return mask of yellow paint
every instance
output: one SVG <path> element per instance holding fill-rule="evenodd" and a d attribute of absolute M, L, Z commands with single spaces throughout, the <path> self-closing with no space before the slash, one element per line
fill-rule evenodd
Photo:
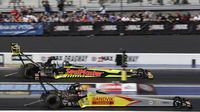
<path fill-rule="evenodd" d="M 126 99 L 116 96 L 112 95 L 98 94 L 93 94 L 89 93 L 88 95 L 87 93 L 87 97 L 83 98 L 80 100 L 78 102 L 81 108 L 90 107 L 99 107 L 114 106 L 127 106 L 131 103 L 135 101 L 130 101 Z"/>
<path fill-rule="evenodd" d="M 127 72 L 126 71 L 122 70 L 121 75 L 121 81 L 127 81 Z"/>

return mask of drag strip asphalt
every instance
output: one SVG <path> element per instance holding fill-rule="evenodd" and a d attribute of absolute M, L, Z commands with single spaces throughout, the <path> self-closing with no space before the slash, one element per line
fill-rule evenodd
<path fill-rule="evenodd" d="M 36 104 L 31 106 L 25 107 L 24 108 L 24 104 L 30 103 L 39 99 L 31 98 L 26 99 L 10 98 L 2 98 L 4 99 L 0 99 L 0 110 L 47 110 L 47 108 L 41 103 Z M 187 108 L 176 109 L 172 107 L 118 107 L 110 108 L 108 107 L 104 108 L 106 107 L 99 108 L 101 107 L 88 108 L 82 109 L 78 107 L 68 107 L 64 108 L 61 108 L 61 110 L 113 110 L 127 110 L 150 111 L 191 111 L 186 109 Z M 200 111 L 200 105 L 199 107 L 200 101 L 200 99 L 190 99 L 193 105 L 193 107 L 192 111 Z"/>
<path fill-rule="evenodd" d="M 94 36 L 90 37 L 84 36 L 51 36 L 47 37 L 43 36 L 39 37 L 29 36 L 15 37 L 17 36 L 9 37 L 1 37 L 0 40 L 0 51 L 3 52 L 10 52 L 10 45 L 11 43 L 16 42 L 20 44 L 24 52 L 66 52 L 87 53 L 115 53 L 119 52 L 119 49 L 122 48 L 127 50 L 127 52 L 134 53 L 200 53 L 200 40 L 199 35 L 135 35 L 131 36 Z"/>
<path fill-rule="evenodd" d="M 154 69 L 150 70 L 154 74 L 154 78 L 153 80 L 147 79 L 141 79 L 133 78 L 129 78 L 127 82 L 141 83 L 152 84 L 184 84 L 182 85 L 200 84 L 200 70 L 198 69 L 186 69 L 188 70 L 182 69 Z M 89 82 L 100 83 L 106 83 L 116 81 L 120 81 L 120 78 L 77 78 L 59 79 L 57 80 L 49 78 L 45 78 L 46 81 L 55 82 L 86 82 L 91 83 Z M 5 75 L 14 73 L 18 70 L 14 69 L 1 69 L 0 72 L 0 82 L 34 82 L 34 80 L 26 79 L 25 80 L 22 76 L 22 74 L 15 74 L 8 77 L 5 77 Z M 102 80 L 99 80 L 100 79 Z"/>

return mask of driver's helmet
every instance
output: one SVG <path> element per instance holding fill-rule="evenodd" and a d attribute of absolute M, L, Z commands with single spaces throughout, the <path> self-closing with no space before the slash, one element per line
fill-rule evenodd
<path fill-rule="evenodd" d="M 70 65 L 69 61 L 64 60 L 62 64 L 64 65 L 62 66 L 71 66 L 71 63 Z"/>
<path fill-rule="evenodd" d="M 74 83 L 76 84 L 72 84 L 69 88 L 69 91 L 74 94 L 77 94 L 82 91 L 81 85 L 78 83 Z"/>

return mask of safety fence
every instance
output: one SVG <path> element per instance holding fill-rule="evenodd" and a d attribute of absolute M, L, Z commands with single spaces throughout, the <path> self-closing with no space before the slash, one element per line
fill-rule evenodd
<path fill-rule="evenodd" d="M 200 34 L 200 22 L 193 22 L 195 21 L 187 22 L 158 22 L 153 21 L 149 22 L 94 22 L 96 23 L 87 22 L 81 23 L 83 22 L 76 22 L 56 23 L 0 23 L 0 36 L 21 35 L 36 35 L 45 36 L 43 35 L 50 36 L 77 36 L 84 35 L 82 36 L 101 35 L 159 35 L 167 35 L 178 34 L 182 35 L 193 34 Z"/>

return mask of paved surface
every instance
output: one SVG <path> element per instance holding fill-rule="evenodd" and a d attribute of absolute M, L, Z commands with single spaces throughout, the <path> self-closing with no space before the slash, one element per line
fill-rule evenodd
<path fill-rule="evenodd" d="M 27 103 L 29 103 L 33 101 L 36 101 L 37 99 L 30 98 L 28 99 L 20 99 L 6 98 L 4 99 L 0 99 L 0 110 L 47 110 L 47 108 L 40 103 L 27 107 L 22 106 Z M 114 108 L 87 108 L 83 110 L 113 110 L 111 111 L 116 110 L 132 110 L 149 111 L 156 111 L 154 110 L 159 111 L 190 111 L 184 108 L 178 109 L 176 109 L 172 107 L 116 107 Z M 193 104 L 193 108 L 192 110 L 196 111 L 200 111 L 200 105 L 199 107 L 200 101 L 199 99 L 191 99 L 191 100 Z M 66 107 L 68 108 L 62 108 L 62 110 L 82 110 L 78 107 L 74 108 L 70 107 Z"/>
<path fill-rule="evenodd" d="M 129 82 L 141 83 L 152 84 L 184 84 L 182 85 L 200 84 L 200 70 L 198 69 L 189 70 L 179 69 L 163 70 L 165 69 L 153 69 L 151 70 L 154 75 L 155 78 L 153 80 L 145 79 L 130 78 L 128 81 Z M 30 82 L 35 80 L 32 80 L 24 79 L 21 74 L 16 74 L 12 76 L 8 77 L 5 77 L 4 75 L 12 73 L 14 73 L 18 70 L 13 69 L 13 70 L 4 69 L 6 70 L 1 69 L 0 72 L 0 82 Z M 57 80 L 46 78 L 46 80 L 54 82 L 98 82 L 107 82 L 118 81 L 121 79 L 119 78 L 101 78 L 101 80 L 98 79 L 100 78 L 74 78 Z"/>
<path fill-rule="evenodd" d="M 122 48 L 126 49 L 128 52 L 135 53 L 200 53 L 200 39 L 199 35 L 165 35 L 163 36 L 159 35 L 155 36 L 145 35 L 143 36 L 105 36 L 89 37 L 85 36 L 63 37 L 13 37 L 0 37 L 0 51 L 3 52 L 10 52 L 10 44 L 14 42 L 18 42 L 21 45 L 24 52 L 97 52 L 103 53 L 105 52 L 109 53 L 110 52 L 119 52 L 119 49 Z"/>

